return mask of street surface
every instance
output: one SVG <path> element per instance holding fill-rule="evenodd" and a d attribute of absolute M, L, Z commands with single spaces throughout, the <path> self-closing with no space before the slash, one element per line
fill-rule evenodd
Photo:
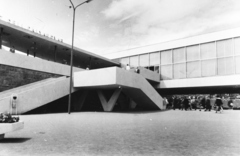
<path fill-rule="evenodd" d="M 5 139 L 0 141 L 0 156 L 47 156 L 94 155 L 112 156 L 115 155 L 137 155 L 150 156 L 152 155 L 161 156 L 236 156 L 240 155 L 240 111 L 236 110 L 226 110 L 221 114 L 217 114 L 213 111 L 209 112 L 199 111 L 190 111 L 171 110 L 167 111 L 143 112 L 80 112 L 69 115 L 67 113 L 51 114 L 29 115 L 21 115 L 20 119 L 25 122 L 25 126 L 23 130 L 5 134 Z"/>

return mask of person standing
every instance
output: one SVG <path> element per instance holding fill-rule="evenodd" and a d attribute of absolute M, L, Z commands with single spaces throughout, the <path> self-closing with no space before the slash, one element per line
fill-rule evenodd
<path fill-rule="evenodd" d="M 217 105 L 216 114 L 219 110 L 220 114 L 222 109 L 223 110 L 222 106 L 223 104 L 223 103 L 220 97 L 220 96 L 217 96 L 217 98 L 215 102 L 216 107 Z"/>
<path fill-rule="evenodd" d="M 205 97 L 203 97 L 200 102 L 200 107 L 199 111 L 201 111 L 201 108 L 205 109 L 205 104 L 206 100 Z"/>
<path fill-rule="evenodd" d="M 164 97 L 163 100 L 163 107 L 167 109 L 167 107 L 168 101 L 166 97 Z"/>
<path fill-rule="evenodd" d="M 210 97 L 208 95 L 206 98 L 206 104 L 205 102 L 206 106 L 205 112 L 206 111 L 211 111 L 211 106 Z"/>
<path fill-rule="evenodd" d="M 130 67 L 128 63 L 126 66 L 126 70 L 130 70 Z"/>

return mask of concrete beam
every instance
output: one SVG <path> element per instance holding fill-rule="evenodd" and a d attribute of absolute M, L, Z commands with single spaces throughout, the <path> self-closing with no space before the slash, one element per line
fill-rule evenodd
<path fill-rule="evenodd" d="M 122 89 L 121 88 L 117 88 L 119 89 L 116 89 L 108 102 L 107 101 L 105 96 L 104 96 L 102 91 L 100 90 L 97 91 L 99 98 L 103 107 L 104 111 L 112 111 L 120 94 Z"/>

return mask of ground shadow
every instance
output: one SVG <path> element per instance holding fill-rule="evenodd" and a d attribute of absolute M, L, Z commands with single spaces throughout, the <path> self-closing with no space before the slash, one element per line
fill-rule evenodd
<path fill-rule="evenodd" d="M 128 111 L 122 111 L 108 112 L 111 113 L 117 113 L 132 114 L 150 114 L 154 113 L 165 112 L 169 110 L 154 110 L 150 111 L 138 110 L 130 110 Z"/>
<path fill-rule="evenodd" d="M 32 138 L 5 138 L 0 140 L 0 144 L 3 143 L 22 143 L 27 141 L 31 139 Z"/>

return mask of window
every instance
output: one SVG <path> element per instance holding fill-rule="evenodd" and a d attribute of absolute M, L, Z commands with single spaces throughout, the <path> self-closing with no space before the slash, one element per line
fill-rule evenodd
<path fill-rule="evenodd" d="M 121 62 L 120 63 L 124 65 L 130 64 L 129 63 L 129 58 L 128 57 L 126 58 L 121 58 Z"/>
<path fill-rule="evenodd" d="M 172 64 L 172 51 L 170 50 L 166 51 L 162 51 L 161 54 L 161 65 L 170 64 Z"/>
<path fill-rule="evenodd" d="M 212 59 L 210 60 L 206 60 L 202 61 L 202 69 L 201 67 L 202 71 L 202 76 L 215 76 L 216 74 L 216 59 Z"/>
<path fill-rule="evenodd" d="M 163 65 L 165 66 L 161 66 L 161 75 L 160 75 L 162 80 L 167 80 L 172 79 L 172 65 Z"/>
<path fill-rule="evenodd" d="M 149 54 L 143 54 L 145 55 L 140 55 L 140 63 L 139 61 L 140 65 L 140 66 L 145 67 L 149 66 Z"/>
<path fill-rule="evenodd" d="M 150 53 L 150 66 L 157 65 L 159 65 L 160 61 L 160 53 L 158 52 L 154 52 L 156 53 Z"/>
<path fill-rule="evenodd" d="M 201 44 L 200 46 L 201 48 L 201 59 L 209 59 L 216 58 L 216 57 L 215 42 L 212 42 L 210 43 Z"/>
<path fill-rule="evenodd" d="M 159 66 L 154 66 L 154 72 L 159 73 Z"/>
<path fill-rule="evenodd" d="M 176 63 L 186 62 L 185 53 L 185 48 L 177 48 L 179 49 L 174 49 L 173 52 L 173 62 Z"/>
<path fill-rule="evenodd" d="M 220 57 L 233 56 L 233 53 L 232 46 L 233 48 L 232 44 L 232 40 L 230 39 L 227 40 L 217 41 L 217 57 Z"/>
<path fill-rule="evenodd" d="M 130 58 L 130 66 L 135 67 L 139 66 L 139 61 L 138 56 L 133 56 L 131 57 Z"/>
<path fill-rule="evenodd" d="M 186 78 L 186 63 L 181 63 L 179 64 L 174 64 L 173 68 L 174 66 L 174 71 L 173 69 L 174 73 L 173 71 L 174 79 Z"/>
<path fill-rule="evenodd" d="M 218 62 L 217 70 L 218 68 L 218 75 L 222 75 L 233 74 L 235 70 L 234 67 L 234 61 L 233 57 L 228 57 L 226 58 L 219 58 L 217 64 Z"/>
<path fill-rule="evenodd" d="M 235 63 L 236 73 L 239 74 L 240 74 L 240 56 L 236 56 L 238 57 L 235 57 Z"/>
<path fill-rule="evenodd" d="M 234 46 L 235 55 L 240 55 L 240 36 L 239 38 L 235 38 L 234 41 L 235 41 L 234 44 L 235 48 Z"/>
<path fill-rule="evenodd" d="M 196 61 L 192 62 L 187 62 L 187 77 L 190 78 L 200 77 L 201 75 L 201 66 L 200 61 Z"/>
<path fill-rule="evenodd" d="M 194 45 L 196 46 L 190 46 L 186 48 L 187 57 L 187 61 L 193 61 L 200 60 L 200 56 L 199 45 Z"/>

